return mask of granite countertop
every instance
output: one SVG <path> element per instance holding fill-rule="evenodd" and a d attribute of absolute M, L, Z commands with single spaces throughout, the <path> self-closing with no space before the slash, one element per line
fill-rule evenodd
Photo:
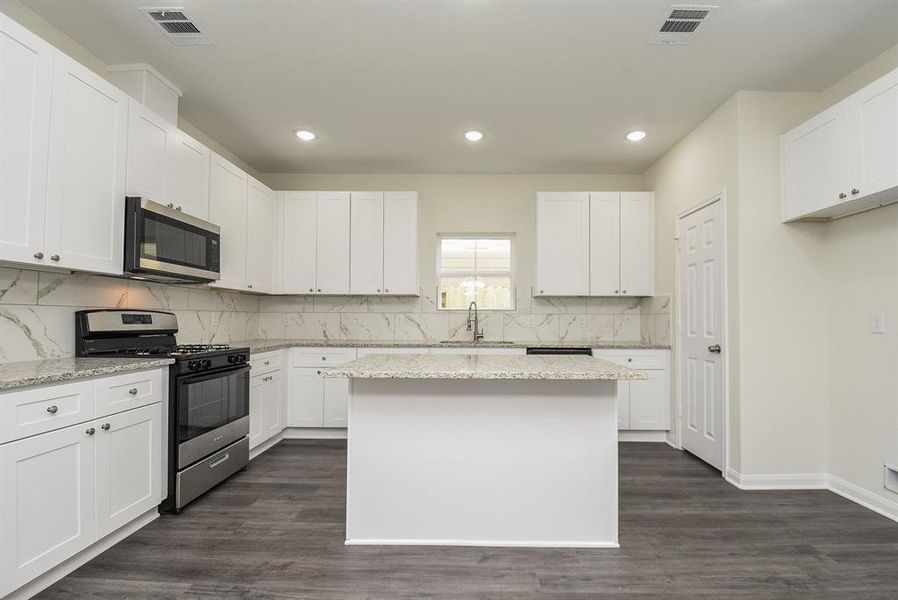
<path fill-rule="evenodd" d="M 65 358 L 0 364 L 0 390 L 6 390 L 28 386 L 48 384 L 161 367 L 173 364 L 174 360 L 170 358 L 73 358 Z"/>
<path fill-rule="evenodd" d="M 293 347 L 373 348 L 508 348 L 553 347 L 621 349 L 633 350 L 638 349 L 669 349 L 671 345 L 657 344 L 648 344 L 640 342 L 573 342 L 569 341 L 559 342 L 531 341 L 512 342 L 480 341 L 476 343 L 469 341 L 435 342 L 418 341 L 338 340 L 302 339 L 254 339 L 230 342 L 232 347 L 248 347 L 253 354 Z"/>
<path fill-rule="evenodd" d="M 552 380 L 635 380 L 648 378 L 645 372 L 633 370 L 599 359 L 585 356 L 557 356 L 535 355 L 525 356 L 503 355 L 371 355 L 322 372 L 325 377 L 340 377 L 378 379 L 529 379 Z"/>

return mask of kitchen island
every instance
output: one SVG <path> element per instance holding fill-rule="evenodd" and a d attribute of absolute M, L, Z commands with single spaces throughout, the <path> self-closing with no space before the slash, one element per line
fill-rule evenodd
<path fill-rule="evenodd" d="M 580 547 L 618 547 L 617 427 L 615 397 L 617 380 L 646 378 L 644 373 L 585 356 L 384 355 L 371 355 L 328 371 L 327 377 L 350 377 L 348 444 L 346 544 L 375 544 Z"/>

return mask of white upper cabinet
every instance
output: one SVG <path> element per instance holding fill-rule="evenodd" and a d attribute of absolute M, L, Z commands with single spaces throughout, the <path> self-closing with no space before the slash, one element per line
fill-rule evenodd
<path fill-rule="evenodd" d="M 177 128 L 167 120 L 156 114 L 136 100 L 131 98 L 129 112 L 127 164 L 127 195 L 140 197 L 164 204 L 172 203 L 168 196 L 172 186 L 173 158 L 176 151 Z M 169 205 L 175 209 L 174 204 Z"/>
<path fill-rule="evenodd" d="M 209 189 L 211 152 L 208 148 L 184 132 L 177 129 L 171 159 L 171 174 L 168 179 L 170 186 L 167 196 L 167 202 L 173 204 L 176 208 L 180 207 L 184 212 L 201 219 L 207 220 L 209 215 Z"/>
<path fill-rule="evenodd" d="M 277 291 L 287 294 L 299 294 L 314 293 L 317 288 L 317 192 L 284 192 L 281 202 L 281 213 L 279 237 L 280 241 L 280 250 L 278 258 L 280 263 L 280 285 Z"/>
<path fill-rule="evenodd" d="M 363 295 L 383 294 L 384 266 L 384 194 L 380 192 L 351 192 L 350 263 L 350 294 Z"/>
<path fill-rule="evenodd" d="M 590 195 L 590 216 L 588 221 L 590 226 L 589 257 L 590 278 L 589 283 L 589 294 L 597 296 L 608 296 L 620 294 L 621 240 L 620 192 L 594 192 Z"/>
<path fill-rule="evenodd" d="M 246 227 L 247 231 L 246 277 L 247 289 L 258 292 L 273 292 L 274 278 L 275 218 L 276 200 L 272 190 L 254 178 L 249 177 L 248 182 Z"/>
<path fill-rule="evenodd" d="M 651 296 L 654 292 L 654 275 L 653 264 L 654 242 L 654 197 L 652 192 L 620 192 L 620 289 L 622 295 L 637 296 Z"/>
<path fill-rule="evenodd" d="M 210 188 L 210 221 L 220 226 L 221 260 L 220 270 L 221 278 L 210 285 L 217 287 L 241 290 L 246 288 L 246 269 L 247 265 L 246 252 L 247 185 L 248 177 L 246 173 L 216 153 L 212 153 L 211 159 Z"/>
<path fill-rule="evenodd" d="M 348 294 L 350 289 L 350 217 L 351 207 L 350 194 L 346 192 L 319 192 L 317 199 L 317 242 L 316 251 L 317 272 L 316 293 L 327 294 Z"/>
<path fill-rule="evenodd" d="M 46 245 L 51 265 L 72 269 L 114 274 L 122 274 L 123 262 L 124 207 L 129 96 L 93 72 L 61 53 L 56 53 L 54 57 L 46 214 Z"/>
<path fill-rule="evenodd" d="M 417 192 L 384 192 L 383 228 L 383 277 L 384 293 L 394 295 L 419 295 L 418 276 L 418 242 L 417 238 L 418 220 L 418 203 Z"/>
<path fill-rule="evenodd" d="M 785 134 L 781 137 L 782 171 L 783 221 L 790 221 L 805 218 L 818 219 L 837 218 L 898 201 L 898 68 Z"/>
<path fill-rule="evenodd" d="M 536 201 L 536 262 L 535 295 L 584 296 L 589 294 L 589 270 L 590 226 L 589 219 L 590 201 L 588 192 L 539 192 Z"/>
<path fill-rule="evenodd" d="M 0 259 L 31 264 L 46 264 L 50 262 L 44 243 L 48 145 L 49 141 L 51 89 L 54 48 L 4 15 L 0 13 Z"/>

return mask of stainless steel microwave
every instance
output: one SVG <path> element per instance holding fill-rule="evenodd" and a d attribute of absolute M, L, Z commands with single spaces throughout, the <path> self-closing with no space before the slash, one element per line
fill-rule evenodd
<path fill-rule="evenodd" d="M 214 224 L 184 213 L 171 207 L 141 197 L 126 197 L 124 273 L 128 277 L 172 283 L 181 282 L 209 282 L 220 279 L 220 228 Z"/>

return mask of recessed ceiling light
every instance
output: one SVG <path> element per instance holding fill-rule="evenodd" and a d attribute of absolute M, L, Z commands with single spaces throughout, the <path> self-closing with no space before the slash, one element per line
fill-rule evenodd
<path fill-rule="evenodd" d="M 469 141 L 473 142 L 477 142 L 483 139 L 484 135 L 481 131 L 475 130 L 472 130 L 465 132 L 464 137 Z"/>
<path fill-rule="evenodd" d="M 310 141 L 315 140 L 317 136 L 312 131 L 304 130 L 300 129 L 295 131 L 296 137 L 304 141 Z"/>
<path fill-rule="evenodd" d="M 628 133 L 626 136 L 627 139 L 633 142 L 637 142 L 643 140 L 647 135 L 645 131 L 640 130 L 636 130 Z"/>

